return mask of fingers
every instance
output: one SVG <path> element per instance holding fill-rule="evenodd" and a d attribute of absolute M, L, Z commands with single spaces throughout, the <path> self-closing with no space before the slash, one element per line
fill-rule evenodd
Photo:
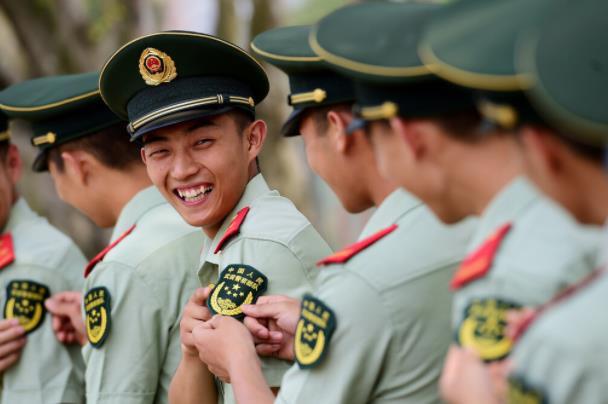
<path fill-rule="evenodd" d="M 0 332 L 7 330 L 15 326 L 19 325 L 19 321 L 16 319 L 8 319 L 4 320 L 0 320 Z"/>
<path fill-rule="evenodd" d="M 287 296 L 281 295 L 265 295 L 260 297 L 259 297 L 256 303 L 257 304 L 268 304 L 286 302 L 297 302 L 299 305 L 299 301 L 297 299 L 291 298 Z"/>
<path fill-rule="evenodd" d="M 20 354 L 20 352 L 16 352 L 9 355 L 5 357 L 0 359 L 0 372 L 2 372 L 6 370 L 16 363 L 19 358 Z"/>
<path fill-rule="evenodd" d="M 274 302 L 260 303 L 261 297 L 256 304 L 252 305 L 244 305 L 241 307 L 243 312 L 248 316 L 256 318 L 275 318 L 282 312 L 286 309 L 286 305 L 282 302 Z"/>
<path fill-rule="evenodd" d="M 205 305 L 206 303 L 207 298 L 209 294 L 210 289 L 211 288 L 208 287 L 204 288 L 197 288 L 189 300 L 190 303 L 193 303 L 199 306 Z"/>
<path fill-rule="evenodd" d="M 4 330 L 0 332 L 0 345 L 8 342 L 13 341 L 22 337 L 25 335 L 25 331 L 23 327 L 17 324 L 11 323 L 10 328 Z M 7 320 L 10 321 L 12 320 Z"/>
<path fill-rule="evenodd" d="M 265 340 L 269 338 L 270 332 L 265 326 L 260 323 L 260 321 L 255 318 L 251 317 L 245 317 L 243 322 L 249 331 L 254 337 L 256 339 Z"/>
<path fill-rule="evenodd" d="M 5 357 L 21 351 L 27 340 L 23 337 L 0 345 L 0 359 Z"/>
<path fill-rule="evenodd" d="M 259 344 L 254 348 L 256 348 L 256 352 L 261 356 L 275 356 L 277 352 L 281 349 L 281 345 L 271 344 Z"/>

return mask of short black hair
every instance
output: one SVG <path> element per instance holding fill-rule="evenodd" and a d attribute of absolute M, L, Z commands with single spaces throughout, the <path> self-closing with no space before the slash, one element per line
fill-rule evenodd
<path fill-rule="evenodd" d="M 351 112 L 352 110 L 352 103 L 336 103 L 338 104 L 327 105 L 319 107 L 310 107 L 308 113 L 307 111 L 308 116 L 312 117 L 316 132 L 321 135 L 325 134 L 329 127 L 329 121 L 327 115 L 330 111 Z"/>
<path fill-rule="evenodd" d="M 143 164 L 140 155 L 140 146 L 129 141 L 129 137 L 125 128 L 124 123 L 120 123 L 90 135 L 75 139 L 53 148 L 48 151 L 48 161 L 53 162 L 59 171 L 63 172 L 65 168 L 63 159 L 60 153 L 67 151 L 82 150 L 92 155 L 101 163 L 106 167 L 122 171 L 126 171 L 138 164 Z"/>

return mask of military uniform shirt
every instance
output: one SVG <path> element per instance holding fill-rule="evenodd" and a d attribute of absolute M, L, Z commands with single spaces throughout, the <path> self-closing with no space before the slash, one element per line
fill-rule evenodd
<path fill-rule="evenodd" d="M 4 319 L 8 316 L 21 317 L 20 322 L 28 331 L 26 344 L 17 363 L 3 373 L 1 404 L 24 403 L 33 404 L 40 403 L 82 403 L 84 399 L 84 366 L 78 345 L 67 346 L 60 343 L 53 334 L 51 317 L 44 308 L 43 299 L 54 293 L 70 290 L 79 291 L 82 287 L 82 273 L 86 264 L 85 258 L 72 241 L 31 210 L 24 199 L 19 199 L 11 209 L 9 219 L 3 232 L 12 234 L 15 259 L 13 263 L 0 270 L 1 299 Z"/>
<path fill-rule="evenodd" d="M 303 294 L 312 290 L 314 280 L 318 273 L 316 262 L 331 253 L 330 248 L 310 223 L 296 208 L 291 201 L 279 195 L 278 191 L 270 190 L 262 175 L 259 174 L 250 180 L 243 195 L 231 214 L 227 218 L 213 240 L 206 240 L 201 259 L 202 263 L 199 273 L 201 285 L 206 286 L 217 281 L 219 273 L 232 264 L 243 264 L 252 267 L 267 277 L 268 281 L 267 295 L 285 295 L 301 299 Z M 267 382 L 271 386 L 280 386 L 284 372 L 289 368 L 290 363 L 272 358 L 263 358 L 262 369 Z M 231 223 L 231 219 L 246 206 L 250 208 L 239 230 L 239 233 L 221 246 L 221 250 L 215 252 Z M 230 384 L 223 385 L 225 403 L 235 402 Z"/>
<path fill-rule="evenodd" d="M 454 299 L 453 322 L 455 338 L 459 344 L 476 350 L 485 361 L 499 360 L 507 356 L 511 348 L 511 341 L 505 336 L 506 312 L 524 306 L 537 306 L 547 301 L 563 288 L 578 281 L 593 270 L 600 238 L 598 230 L 581 228 L 568 213 L 540 193 L 525 178 L 517 178 L 504 188 L 494 199 L 481 216 L 478 229 L 469 250 L 483 253 L 471 266 L 490 268 L 484 275 L 465 284 L 456 290 Z M 490 236 L 498 229 L 504 230 L 502 239 Z M 498 249 L 484 254 L 493 246 Z M 508 222 L 511 227 L 506 231 Z"/>
<path fill-rule="evenodd" d="M 450 321 L 451 295 L 448 284 L 455 268 L 463 257 L 475 222 L 469 221 L 450 227 L 441 224 L 428 208 L 404 191 L 396 191 L 381 204 L 370 220 L 371 226 L 366 231 L 377 231 L 397 223 L 397 228 L 341 264 L 331 265 L 322 268 L 315 297 L 333 311 L 335 319 L 335 332 L 329 339 L 325 338 L 324 355 L 321 360 L 304 369 L 296 362 L 285 376 L 276 403 L 435 403 L 440 402 L 437 385 L 445 354 L 450 342 Z M 313 352 L 323 343 L 317 338 Z M 296 353 L 299 344 L 296 332 Z M 399 205 L 400 215 L 395 209 Z"/>
<path fill-rule="evenodd" d="M 135 195 L 122 210 L 112 235 L 112 241 L 116 240 L 134 224 L 132 232 L 110 250 L 85 281 L 85 309 L 89 338 L 89 342 L 83 349 L 86 365 L 87 403 L 133 404 L 138 403 L 168 403 L 168 387 L 181 357 L 179 323 L 182 309 L 197 286 L 195 274 L 203 238 L 201 230 L 187 225 L 156 189 L 149 187 Z M 98 316 L 105 311 L 106 322 Z"/>

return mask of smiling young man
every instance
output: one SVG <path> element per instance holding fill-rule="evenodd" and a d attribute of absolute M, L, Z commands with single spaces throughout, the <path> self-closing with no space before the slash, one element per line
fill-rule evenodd
<path fill-rule="evenodd" d="M 234 402 L 231 386 L 227 383 L 216 389 L 207 366 L 200 359 L 192 338 L 192 328 L 210 319 L 213 313 L 242 319 L 241 305 L 254 302 L 262 293 L 283 294 L 298 298 L 310 290 L 318 272 L 314 263 L 331 252 L 328 246 L 308 221 L 290 201 L 269 188 L 259 169 L 257 159 L 266 138 L 266 123 L 255 118 L 255 105 L 262 101 L 268 92 L 267 77 L 258 62 L 237 46 L 213 36 L 191 32 L 162 32 L 137 39 L 123 46 L 108 61 L 101 72 L 100 87 L 103 98 L 113 111 L 128 120 L 132 140 L 143 141 L 142 157 L 153 183 L 187 222 L 202 229 L 206 237 L 198 275 L 201 285 L 216 284 L 211 292 L 198 290 L 185 308 L 181 325 L 182 359 L 171 385 L 171 401 L 193 403 L 213 401 L 219 390 L 225 402 Z M 264 374 L 269 387 L 279 387 L 288 362 L 270 358 L 264 360 Z"/>
<path fill-rule="evenodd" d="M 31 210 L 26 201 L 18 195 L 17 186 L 21 173 L 21 159 L 17 147 L 11 143 L 5 114 L 0 113 L 0 280 L 2 308 L 2 319 L 0 323 L 0 369 L 2 376 L 0 403 L 81 403 L 84 399 L 84 366 L 78 347 L 66 347 L 55 338 L 50 317 L 45 309 L 44 302 L 52 293 L 82 288 L 81 271 L 87 261 L 72 241 Z"/>
<path fill-rule="evenodd" d="M 295 109 L 283 128 L 286 135 L 302 134 L 310 167 L 328 183 L 349 212 L 356 206 L 378 206 L 358 242 L 322 260 L 319 279 L 314 294 L 306 295 L 301 303 L 278 296 L 266 296 L 261 303 L 244 308 L 248 315 L 270 325 L 267 329 L 248 318 L 249 328 L 258 339 L 258 331 L 282 330 L 283 339 L 271 353 L 297 361 L 284 378 L 277 402 L 286 403 L 307 402 L 362 403 L 393 401 L 410 403 L 439 402 L 437 384 L 449 342 L 451 296 L 448 290 L 449 280 L 464 254 L 473 223 L 450 228 L 442 225 L 422 203 L 379 173 L 371 144 L 362 129 L 350 134 L 346 131 L 352 119 L 351 107 L 353 95 L 352 81 L 330 70 L 309 46 L 310 27 L 285 27 L 266 32 L 253 39 L 252 48 L 265 59 L 289 74 L 291 93 L 288 98 Z M 229 375 L 239 402 L 272 402 L 273 398 L 260 376 L 252 338 L 242 325 L 224 318 L 214 318 L 208 326 L 197 327 L 194 332 L 201 355 L 219 375 Z M 438 7 L 434 5 L 399 5 L 378 3 L 344 8 L 335 14 L 343 15 L 360 14 L 373 21 L 383 21 L 383 32 L 428 18 Z M 407 53 L 408 43 L 393 49 L 398 54 Z M 273 347 L 273 340 L 258 346 L 258 351 Z M 342 83 L 351 84 L 346 89 L 338 86 Z M 337 23 L 336 29 L 344 29 L 345 25 Z M 354 184 L 352 172 L 359 173 Z"/>
<path fill-rule="evenodd" d="M 198 229 L 187 225 L 151 184 L 140 158 L 139 148 L 128 141 L 123 122 L 109 111 L 99 96 L 97 72 L 83 74 L 49 77 L 23 82 L 4 91 L 1 104 L 13 115 L 31 122 L 33 134 L 32 143 L 40 149 L 34 168 L 39 171 L 49 170 L 61 198 L 85 214 L 100 227 L 114 227 L 110 245 L 98 254 L 85 268 L 84 303 L 82 294 L 72 292 L 55 295 L 47 305 L 56 317 L 56 335 L 63 341 L 84 343 L 83 354 L 86 365 L 86 403 L 167 403 L 170 380 L 178 364 L 180 355 L 179 324 L 181 309 L 197 286 L 192 273 L 197 266 L 202 237 Z M 78 314 L 84 305 L 84 323 Z"/>

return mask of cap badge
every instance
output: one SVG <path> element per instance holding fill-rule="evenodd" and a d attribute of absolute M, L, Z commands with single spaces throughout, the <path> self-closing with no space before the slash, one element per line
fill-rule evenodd
<path fill-rule="evenodd" d="M 163 52 L 154 48 L 146 48 L 142 53 L 139 60 L 139 71 L 146 84 L 153 86 L 156 86 L 162 83 L 167 83 L 173 80 L 177 75 L 175 64 L 170 56 Z"/>

